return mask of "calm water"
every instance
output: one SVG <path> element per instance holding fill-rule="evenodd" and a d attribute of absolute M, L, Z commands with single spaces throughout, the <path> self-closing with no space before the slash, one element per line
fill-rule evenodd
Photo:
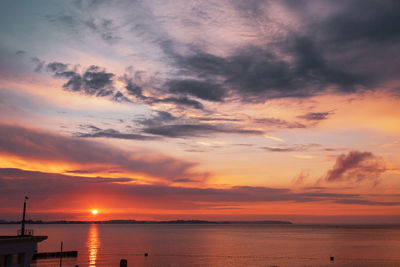
<path fill-rule="evenodd" d="M 290 225 L 94 225 L 34 225 L 29 227 L 35 229 L 35 235 L 48 235 L 49 239 L 39 244 L 38 252 L 59 251 L 61 240 L 64 245 L 64 250 L 78 250 L 79 256 L 75 259 L 63 259 L 63 266 L 119 266 L 119 261 L 123 258 L 128 260 L 128 266 L 331 266 L 400 266 L 400 226 L 312 226 Z M 0 225 L 0 235 L 13 234 L 18 226 L 14 225 Z M 58 260 L 39 260 L 31 266 L 58 266 Z M 329 256 L 335 256 L 334 262 L 330 262 Z M 144 257 L 145 252 L 149 253 L 148 258 Z"/>

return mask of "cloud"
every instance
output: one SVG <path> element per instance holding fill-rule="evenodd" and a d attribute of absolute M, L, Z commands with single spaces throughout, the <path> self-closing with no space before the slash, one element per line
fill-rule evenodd
<path fill-rule="evenodd" d="M 330 84 L 336 86 L 335 91 L 343 93 L 349 93 L 357 91 L 357 85 L 362 86 L 366 84 L 365 78 L 360 74 L 355 74 L 348 71 L 344 71 L 329 65 L 329 62 L 324 57 L 322 53 L 317 46 L 316 42 L 312 38 L 303 36 L 295 38 L 293 47 L 288 49 L 292 50 L 293 55 L 296 57 L 295 70 L 297 78 L 301 80 L 302 78 L 309 86 L 318 85 L 313 89 L 317 89 L 313 94 L 329 89 Z"/>
<path fill-rule="evenodd" d="M 115 24 L 114 20 L 102 17 L 97 17 L 92 15 L 94 9 L 94 5 L 90 4 L 86 5 L 82 4 L 81 1 L 75 1 L 80 4 L 76 4 L 76 10 L 69 8 L 68 11 L 64 9 L 61 13 L 52 15 L 46 15 L 45 18 L 50 22 L 56 26 L 61 26 L 62 29 L 66 29 L 70 31 L 70 32 L 79 36 L 84 37 L 84 34 L 90 33 L 95 35 L 99 37 L 107 43 L 110 44 L 114 44 L 122 39 L 118 34 L 119 26 Z"/>
<path fill-rule="evenodd" d="M 157 103 L 170 103 L 175 104 L 179 106 L 182 105 L 187 107 L 191 107 L 197 109 L 202 109 L 205 107 L 200 102 L 189 98 L 185 96 L 175 97 L 171 96 L 162 98 L 163 97 L 156 98 L 158 97 L 147 96 L 143 95 L 143 88 L 134 83 L 132 79 L 128 78 L 126 74 L 123 77 L 123 81 L 125 81 L 127 85 L 126 84 L 126 89 L 129 95 L 131 95 L 144 102 L 150 105 Z"/>
<path fill-rule="evenodd" d="M 172 138 L 201 137 L 219 134 L 229 134 L 252 135 L 262 135 L 263 131 L 257 130 L 245 129 L 233 123 L 228 119 L 226 123 L 222 123 L 214 124 L 202 122 L 204 118 L 190 118 L 183 116 L 177 117 L 166 111 L 154 111 L 154 114 L 148 118 L 141 118 L 133 120 L 136 125 L 137 132 L 123 133 L 114 129 L 108 129 L 104 130 L 96 126 L 90 125 L 80 125 L 80 127 L 86 131 L 84 132 L 76 132 L 74 136 L 83 138 L 100 137 L 136 140 L 154 140 L 162 138 Z M 207 121 L 222 121 L 217 118 L 210 118 L 210 120 L 204 120 Z"/>
<path fill-rule="evenodd" d="M 337 156 L 335 164 L 332 169 L 328 171 L 326 175 L 325 180 L 329 182 L 335 182 L 346 181 L 361 182 L 367 180 L 369 180 L 375 183 L 379 182 L 379 176 L 386 171 L 386 168 L 381 160 L 370 152 L 351 151 L 346 155 L 344 154 Z"/>
<path fill-rule="evenodd" d="M 62 86 L 66 90 L 84 93 L 88 95 L 93 95 L 102 97 L 112 95 L 114 92 L 113 82 L 112 78 L 115 76 L 113 73 L 109 73 L 97 66 L 92 65 L 88 69 L 84 70 L 82 74 L 78 73 L 75 69 L 70 68 L 68 64 L 57 62 L 54 62 L 47 64 L 46 68 L 53 73 L 55 77 L 60 78 L 64 78 L 68 81 Z M 118 96 L 122 93 L 118 92 Z"/>
<path fill-rule="evenodd" d="M 278 48 L 248 47 L 242 48 L 226 57 L 221 57 L 201 51 L 197 51 L 188 55 L 181 55 L 175 52 L 167 51 L 181 69 L 185 72 L 207 80 L 208 91 L 203 88 L 199 89 L 195 87 L 184 87 L 181 91 L 187 90 L 192 94 L 201 94 L 205 92 L 218 92 L 217 97 L 212 97 L 213 101 L 223 101 L 222 97 L 231 94 L 240 96 L 245 102 L 258 102 L 273 98 L 298 97 L 308 97 L 323 93 L 335 91 L 339 93 L 349 93 L 357 91 L 357 88 L 365 85 L 366 81 L 361 74 L 354 73 L 331 66 L 317 46 L 316 42 L 310 36 L 293 37 L 287 40 L 286 44 L 282 43 L 278 49 L 282 53 L 294 59 L 291 63 L 273 51 Z M 222 80 L 222 83 L 215 83 L 210 87 L 210 80 Z M 185 84 L 186 80 L 176 80 L 173 82 Z"/>
<path fill-rule="evenodd" d="M 399 35 L 400 24 L 398 17 L 400 9 L 399 3 L 393 0 L 381 1 L 375 1 L 349 0 L 351 1 L 339 2 L 323 1 L 322 16 L 313 16 L 318 8 L 314 3 L 307 3 L 303 9 L 289 7 L 302 21 L 304 30 L 301 34 L 307 36 L 314 36 L 313 41 L 318 49 L 324 56 L 325 62 L 332 66 L 337 70 L 350 71 L 353 75 L 344 75 L 335 71 L 330 73 L 331 80 L 340 80 L 349 85 L 343 92 L 357 92 L 356 88 L 360 86 L 370 90 L 384 90 L 384 86 L 394 81 L 398 81 L 398 76 L 394 70 L 399 68 L 400 62 L 391 56 L 399 50 L 400 33 Z M 298 32 L 292 35 L 299 35 Z"/>
<path fill-rule="evenodd" d="M 244 102 L 260 102 L 273 98 L 297 97 L 304 98 L 324 94 L 348 94 L 362 92 L 366 90 L 385 90 L 381 87 L 391 81 L 398 81 L 398 76 L 394 70 L 399 68 L 399 61 L 391 56 L 398 51 L 400 38 L 400 24 L 398 18 L 400 7 L 396 1 L 370 1 L 353 0 L 344 2 L 321 1 L 323 3 L 295 1 L 283 1 L 275 3 L 268 1 L 236 2 L 232 4 L 240 16 L 236 18 L 241 26 L 251 35 L 259 36 L 248 42 L 243 41 L 238 45 L 225 49 L 223 53 L 218 53 L 205 46 L 190 43 L 188 51 L 183 52 L 179 43 L 172 40 L 160 44 L 164 52 L 173 59 L 183 77 L 174 79 L 185 84 L 188 76 L 195 77 L 197 81 L 213 85 L 224 98 L 213 98 L 217 101 L 226 100 L 228 96 L 239 96 Z M 273 12 L 277 6 L 291 17 L 277 16 Z"/>
<path fill-rule="evenodd" d="M 115 25 L 114 21 L 110 19 L 98 18 L 92 18 L 92 19 L 85 21 L 84 24 L 85 25 L 95 33 L 99 35 L 102 39 L 110 44 L 112 44 L 118 42 L 118 41 L 123 38 L 119 37 L 116 33 L 117 28 L 118 29 Z"/>
<path fill-rule="evenodd" d="M 27 52 L 24 50 L 19 50 L 16 52 L 16 56 L 17 55 L 21 56 L 26 55 Z"/>
<path fill-rule="evenodd" d="M 306 151 L 312 149 L 312 148 L 321 147 L 321 145 L 317 144 L 310 144 L 298 145 L 296 144 L 292 145 L 288 145 L 284 144 L 282 145 L 271 147 L 265 146 L 260 148 L 262 149 L 271 152 L 289 152 L 302 151 Z"/>
<path fill-rule="evenodd" d="M 142 119 L 136 121 L 141 124 L 146 126 L 150 126 L 159 125 L 177 120 L 178 118 L 172 115 L 171 113 L 163 111 L 156 111 L 156 115 L 150 118 Z"/>
<path fill-rule="evenodd" d="M 132 79 L 127 78 L 126 74 L 125 76 L 124 74 L 123 79 L 126 83 L 126 87 L 125 87 L 129 95 L 135 96 L 136 98 L 141 99 L 146 99 L 148 98 L 143 95 L 143 90 L 141 86 L 136 85 L 132 80 Z"/>
<path fill-rule="evenodd" d="M 225 91 L 217 85 L 209 82 L 200 81 L 196 80 L 187 79 L 185 80 L 172 80 L 166 83 L 169 89 L 169 92 L 179 94 L 187 94 L 205 100 L 211 101 L 218 102 L 222 101 L 225 95 Z"/>
<path fill-rule="evenodd" d="M 368 0 L 364 1 L 360 0 L 354 0 L 341 3 L 342 6 L 331 16 L 321 25 L 321 29 L 330 39 L 330 40 L 338 43 L 355 42 L 390 43 L 396 42 L 400 40 L 400 22 L 398 18 L 400 7 L 400 3 L 394 0 L 378 1 Z"/>
<path fill-rule="evenodd" d="M 340 199 L 342 200 L 337 200 L 336 203 L 345 204 L 351 204 L 368 205 L 373 206 L 382 205 L 382 202 L 373 201 L 362 199 Z M 384 202 L 383 206 L 398 206 L 400 203 L 398 202 Z"/>
<path fill-rule="evenodd" d="M 266 126 L 282 128 L 286 128 L 290 129 L 295 128 L 307 128 L 307 126 L 303 124 L 296 122 L 288 122 L 288 121 L 276 118 L 271 117 L 269 118 L 261 118 L 255 119 L 255 122 Z"/>
<path fill-rule="evenodd" d="M 34 58 L 31 58 L 31 62 L 35 65 L 35 67 L 34 71 L 39 73 L 44 68 L 45 64 L 45 62 L 36 57 L 32 57 Z"/>
<path fill-rule="evenodd" d="M 154 103 L 172 103 L 178 105 L 182 105 L 190 107 L 201 110 L 205 108 L 204 107 L 202 103 L 198 101 L 188 98 L 184 96 L 185 97 L 168 97 L 161 99 L 153 99 L 155 100 L 151 102 Z"/>
<path fill-rule="evenodd" d="M 198 109 L 204 109 L 201 103 L 188 97 L 217 102 L 240 99 L 245 102 L 262 102 L 269 99 L 290 97 L 303 98 L 324 94 L 347 94 L 381 89 L 383 85 L 390 81 L 397 80 L 397 70 L 400 65 L 398 60 L 391 56 L 398 50 L 399 32 L 398 12 L 399 4 L 395 1 L 371 1 L 351 0 L 344 2 L 321 1 L 323 3 L 296 1 L 282 1 L 274 3 L 267 1 L 235 2 L 227 4 L 224 9 L 233 11 L 232 16 L 241 28 L 231 32 L 227 29 L 227 35 L 243 31 L 256 38 L 226 47 L 214 40 L 207 40 L 210 32 L 215 34 L 216 27 L 224 26 L 215 21 L 203 37 L 197 35 L 195 39 L 181 37 L 189 29 L 186 16 L 181 13 L 176 13 L 176 20 L 167 16 L 160 20 L 152 11 L 152 3 L 130 3 L 126 1 L 94 5 L 81 3 L 54 16 L 47 17 L 52 23 L 59 23 L 79 33 L 94 33 L 110 44 L 122 40 L 127 47 L 135 45 L 135 53 L 142 54 L 149 60 L 154 60 L 153 53 L 157 54 L 157 65 L 167 64 L 170 69 L 162 77 L 158 93 L 157 97 L 143 96 L 144 85 L 127 86 L 127 90 L 133 95 L 149 104 L 162 102 L 175 104 Z M 194 5 L 190 15 L 197 17 L 196 28 L 200 31 L 214 14 L 208 10 L 202 10 L 206 5 Z M 124 36 L 125 40 L 119 37 L 123 28 L 130 28 L 132 33 L 152 49 L 144 49 L 133 40 Z M 71 90 L 81 79 L 70 77 L 72 83 L 67 87 Z M 277 8 L 290 17 L 272 13 Z M 161 51 L 166 54 L 173 63 L 158 55 Z M 167 32 L 170 30 L 180 32 L 179 34 Z M 123 14 L 119 17 L 112 17 L 113 14 Z M 109 93 L 106 89 L 100 95 Z"/>
<path fill-rule="evenodd" d="M 238 122 L 242 121 L 241 119 L 231 118 L 215 117 L 202 117 L 198 118 L 199 120 L 200 121 L 217 121 L 234 122 Z"/>
<path fill-rule="evenodd" d="M 79 174 L 85 174 L 94 173 L 93 171 L 87 170 L 67 170 L 66 173 Z"/>
<path fill-rule="evenodd" d="M 89 133 L 75 133 L 75 136 L 85 138 L 94 138 L 98 137 L 111 138 L 123 139 L 130 140 L 152 140 L 156 139 L 155 137 L 151 136 L 144 135 L 131 133 L 122 133 L 118 131 L 113 129 L 108 129 L 104 130 L 98 129 L 100 130 L 94 130 L 93 132 Z"/>
<path fill-rule="evenodd" d="M 400 202 L 372 201 L 359 194 L 330 193 L 319 190 L 308 190 L 299 193 L 286 188 L 273 188 L 257 186 L 237 186 L 223 189 L 167 186 L 163 185 L 144 185 L 135 183 L 131 178 L 112 178 L 96 177 L 92 178 L 60 174 L 29 171 L 18 169 L 0 169 L 0 204 L 0 208 L 10 207 L 10 203 L 18 203 L 21 196 L 29 195 L 37 204 L 42 211 L 52 209 L 56 206 L 60 207 L 67 206 L 82 209 L 81 200 L 88 197 L 96 199 L 107 199 L 107 203 L 121 207 L 135 207 L 138 202 L 141 208 L 164 208 L 168 210 L 170 208 L 186 210 L 193 210 L 216 205 L 227 206 L 252 202 L 285 202 L 300 203 L 331 202 L 349 205 L 384 206 L 400 205 Z M 180 178 L 177 182 L 191 182 L 186 178 Z"/>
<path fill-rule="evenodd" d="M 328 116 L 332 114 L 332 112 L 312 112 L 305 114 L 297 117 L 307 120 L 314 121 L 326 120 L 328 117 Z"/>
<path fill-rule="evenodd" d="M 128 151 L 121 150 L 107 145 L 79 138 L 68 137 L 47 132 L 11 125 L 0 124 L 0 153 L 4 155 L 8 155 L 31 161 L 37 161 L 49 163 L 56 163 L 60 162 L 86 166 L 85 168 L 92 166 L 103 166 L 104 169 L 109 169 L 125 171 L 144 174 L 148 176 L 169 180 L 185 177 L 186 178 L 203 179 L 205 174 L 192 172 L 191 168 L 196 164 L 166 156 L 132 150 Z"/>
<path fill-rule="evenodd" d="M 308 175 L 310 174 L 304 171 L 301 171 L 299 175 L 292 181 L 292 184 L 296 186 L 302 185 L 304 184 L 306 179 L 308 179 L 310 175 Z"/>
<path fill-rule="evenodd" d="M 113 101 L 118 102 L 124 102 L 131 103 L 132 101 L 128 98 L 123 95 L 125 94 L 123 94 L 119 91 L 117 91 L 112 98 Z"/>
<path fill-rule="evenodd" d="M 225 133 L 234 134 L 257 135 L 263 134 L 263 132 L 258 130 L 250 130 L 224 125 L 202 124 L 172 124 L 174 125 L 169 125 L 153 126 L 144 128 L 143 132 L 150 134 L 176 138 L 181 137 L 209 136 L 211 134 Z"/>

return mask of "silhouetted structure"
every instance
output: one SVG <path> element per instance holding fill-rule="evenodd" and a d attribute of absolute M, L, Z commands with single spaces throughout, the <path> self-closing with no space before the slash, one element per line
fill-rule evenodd
<path fill-rule="evenodd" d="M 120 262 L 120 267 L 127 267 L 127 260 L 125 259 L 121 259 Z"/>
<path fill-rule="evenodd" d="M 23 215 L 21 225 L 21 229 L 20 234 L 21 236 L 25 236 L 25 223 L 26 207 L 26 200 L 29 199 L 27 196 L 25 196 L 24 201 L 23 211 Z M 30 235 L 32 235 L 31 233 Z"/>

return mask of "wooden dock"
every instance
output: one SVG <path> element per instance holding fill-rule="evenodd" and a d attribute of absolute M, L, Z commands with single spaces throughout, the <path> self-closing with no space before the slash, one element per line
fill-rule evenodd
<path fill-rule="evenodd" d="M 40 259 L 61 258 L 60 257 L 64 258 L 77 257 L 78 255 L 78 251 L 65 251 L 61 252 L 49 252 L 35 253 L 33 256 L 33 260 Z"/>

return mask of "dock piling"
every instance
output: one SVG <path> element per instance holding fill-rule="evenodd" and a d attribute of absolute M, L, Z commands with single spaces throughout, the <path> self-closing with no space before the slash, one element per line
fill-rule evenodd
<path fill-rule="evenodd" d="M 120 262 L 120 267 L 127 267 L 127 260 L 125 259 L 121 259 Z"/>

